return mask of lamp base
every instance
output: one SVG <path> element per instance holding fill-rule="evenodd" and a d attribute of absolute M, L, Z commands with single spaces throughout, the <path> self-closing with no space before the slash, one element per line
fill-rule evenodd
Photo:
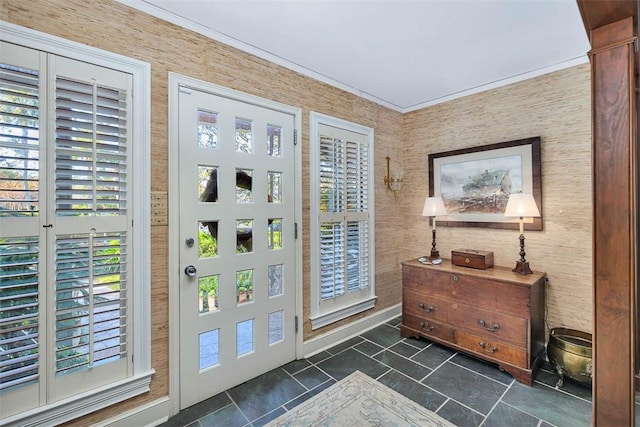
<path fill-rule="evenodd" d="M 527 274 L 531 274 L 534 272 L 530 269 L 528 261 L 517 260 L 516 265 L 512 270 L 514 272 L 525 275 Z"/>
<path fill-rule="evenodd" d="M 437 250 L 431 250 L 430 257 L 432 259 L 436 259 L 440 258 L 439 251 Z"/>

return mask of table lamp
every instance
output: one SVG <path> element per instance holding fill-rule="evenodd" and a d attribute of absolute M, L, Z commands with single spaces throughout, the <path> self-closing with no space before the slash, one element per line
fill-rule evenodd
<path fill-rule="evenodd" d="M 443 201 L 442 197 L 427 197 L 425 201 L 423 209 L 422 216 L 432 217 L 432 247 L 430 257 L 432 259 L 440 259 L 439 252 L 436 248 L 436 216 L 443 216 L 447 214 Z"/>
<path fill-rule="evenodd" d="M 532 274 L 532 271 L 529 266 L 529 262 L 525 258 L 525 244 L 524 242 L 525 238 L 523 233 L 524 227 L 524 218 L 541 217 L 534 198 L 532 194 L 520 193 L 515 193 L 510 195 L 507 204 L 504 215 L 508 217 L 519 217 L 520 230 L 520 234 L 519 238 L 520 242 L 520 260 L 517 261 L 513 271 L 520 274 Z"/>

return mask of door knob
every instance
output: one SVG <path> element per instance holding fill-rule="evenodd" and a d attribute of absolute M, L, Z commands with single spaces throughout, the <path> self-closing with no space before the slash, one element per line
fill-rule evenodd
<path fill-rule="evenodd" d="M 190 277 L 194 277 L 196 275 L 197 271 L 196 267 L 193 265 L 189 265 L 185 267 L 185 274 Z"/>

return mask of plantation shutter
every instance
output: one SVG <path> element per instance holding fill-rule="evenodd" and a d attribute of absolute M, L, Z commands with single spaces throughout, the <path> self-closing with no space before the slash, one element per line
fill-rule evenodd
<path fill-rule="evenodd" d="M 126 216 L 127 165 L 126 112 L 126 88 L 120 89 L 102 86 L 96 81 L 79 81 L 64 77 L 56 76 L 56 130 L 55 207 L 57 216 Z"/>
<path fill-rule="evenodd" d="M 39 214 L 38 193 L 39 167 L 39 74 L 37 70 L 22 68 L 6 64 L 0 64 L 0 142 L 2 150 L 2 174 L 0 184 L 0 217 L 34 216 Z"/>
<path fill-rule="evenodd" d="M 39 384 L 42 376 L 41 345 L 46 327 L 42 322 L 42 316 L 40 291 L 43 281 L 42 277 L 43 231 L 40 225 L 41 205 L 40 183 L 42 166 L 40 144 L 42 76 L 41 67 L 45 61 L 45 55 L 35 50 L 0 42 L 2 57 L 0 64 L 0 399 L 12 408 L 27 409 L 39 404 Z"/>
<path fill-rule="evenodd" d="M 108 376 L 95 375 L 95 382 L 89 387 L 127 375 L 129 344 L 129 305 L 128 296 L 130 261 L 129 241 L 131 223 L 127 200 L 129 185 L 129 157 L 128 134 L 131 75 L 63 58 L 56 58 L 52 61 L 53 69 L 55 109 L 53 182 L 55 187 L 54 200 L 51 205 L 55 238 L 52 266 L 55 276 L 55 374 L 58 381 L 67 381 L 60 378 L 72 374 L 100 367 L 108 369 Z M 60 391 L 55 398 L 65 398 L 68 393 Z"/>
<path fill-rule="evenodd" d="M 370 243 L 369 224 L 369 146 L 364 136 L 320 124 L 318 141 L 319 159 L 318 177 L 319 195 L 319 279 L 320 305 L 327 303 L 335 310 L 336 305 L 349 305 L 369 295 L 370 279 L 369 274 L 369 247 Z"/>
<path fill-rule="evenodd" d="M 8 41 L 0 40 L 0 414 L 11 425 L 57 425 L 148 391 L 151 378 L 150 349 L 148 254 L 149 231 L 143 206 L 148 206 L 148 150 L 146 110 L 149 72 L 149 64 L 42 35 L 34 36 L 33 31 L 3 24 L 3 33 Z M 64 50 L 83 62 L 55 55 L 51 52 Z M 136 99 L 133 103 L 134 80 Z"/>

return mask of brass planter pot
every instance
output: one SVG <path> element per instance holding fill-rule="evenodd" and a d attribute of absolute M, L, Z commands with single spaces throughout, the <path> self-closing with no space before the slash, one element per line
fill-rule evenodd
<path fill-rule="evenodd" d="M 592 383 L 592 336 L 588 333 L 576 330 L 564 328 L 553 328 L 550 332 L 549 341 L 547 345 L 547 355 L 555 370 L 559 377 L 556 387 L 563 387 L 565 376 L 577 382 L 590 387 Z"/>

